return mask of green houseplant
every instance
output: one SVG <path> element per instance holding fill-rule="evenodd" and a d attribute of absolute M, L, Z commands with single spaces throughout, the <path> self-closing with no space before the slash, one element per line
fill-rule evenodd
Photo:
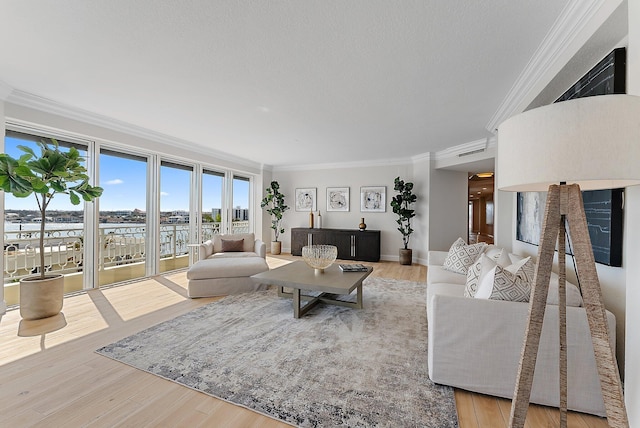
<path fill-rule="evenodd" d="M 60 274 L 55 275 L 46 273 L 44 241 L 47 208 L 54 197 L 60 194 L 67 194 L 72 205 L 79 205 L 81 200 L 92 201 L 103 193 L 102 187 L 90 186 L 86 168 L 82 165 L 83 159 L 76 148 L 72 147 L 67 151 L 60 151 L 58 141 L 50 138 L 50 142 L 43 140 L 38 143 L 40 154 L 36 154 L 30 147 L 18 146 L 24 153 L 18 160 L 5 153 L 0 154 L 0 189 L 17 197 L 24 198 L 34 194 L 40 213 L 39 258 L 39 275 L 25 278 L 20 281 L 20 313 L 24 319 L 38 319 L 56 315 L 62 309 L 64 289 L 64 276 Z"/>
<path fill-rule="evenodd" d="M 400 249 L 399 258 L 400 264 L 407 265 L 411 265 L 412 261 L 412 250 L 408 247 L 410 236 L 414 231 L 411 226 L 411 220 L 415 215 L 415 210 L 409 207 L 416 201 L 417 197 L 413 192 L 413 183 L 403 181 L 397 176 L 394 181 L 394 189 L 397 193 L 393 198 L 390 203 L 393 211 L 398 217 L 396 221 L 399 226 L 398 229 L 402 235 L 404 247 Z"/>
<path fill-rule="evenodd" d="M 266 195 L 261 202 L 261 208 L 269 207 L 265 210 L 271 215 L 271 227 L 274 231 L 275 240 L 271 242 L 271 254 L 281 254 L 281 243 L 278 239 L 280 233 L 284 233 L 284 229 L 281 225 L 284 212 L 290 208 L 285 203 L 285 196 L 279 190 L 280 187 L 278 181 L 272 181 L 269 187 L 265 189 Z"/>

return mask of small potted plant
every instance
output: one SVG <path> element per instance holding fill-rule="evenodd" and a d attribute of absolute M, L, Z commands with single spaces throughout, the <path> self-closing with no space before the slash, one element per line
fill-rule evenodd
<path fill-rule="evenodd" d="M 90 202 L 102 194 L 103 188 L 90 185 L 86 169 L 82 164 L 83 159 L 76 148 L 72 147 L 66 152 L 60 150 L 57 140 L 51 138 L 50 143 L 43 140 L 38 143 L 41 152 L 38 156 L 31 148 L 24 146 L 17 147 L 25 153 L 18 160 L 7 154 L 0 154 L 0 189 L 17 197 L 24 198 L 34 194 L 40 213 L 39 258 L 39 275 L 20 279 L 20 313 L 23 318 L 29 320 L 49 317 L 58 314 L 63 307 L 64 285 L 64 274 L 48 274 L 45 263 L 45 247 L 44 243 L 47 207 L 56 195 L 67 194 L 72 205 L 80 205 L 81 199 Z"/>
<path fill-rule="evenodd" d="M 284 212 L 290 208 L 285 205 L 285 196 L 279 190 L 280 187 L 278 181 L 272 181 L 270 185 L 266 190 L 266 195 L 260 204 L 262 208 L 269 207 L 265 210 L 271 215 L 271 227 L 274 231 L 275 239 L 271 243 L 271 254 L 277 255 L 281 253 L 281 243 L 278 239 L 280 233 L 284 233 L 284 229 L 281 225 Z"/>
<path fill-rule="evenodd" d="M 398 217 L 396 221 L 399 226 L 398 229 L 402 235 L 404 247 L 399 250 L 399 262 L 403 265 L 411 265 L 412 261 L 412 249 L 408 248 L 409 240 L 413 230 L 411 227 L 411 220 L 415 215 L 415 210 L 409 207 L 416 201 L 417 197 L 413 192 L 413 183 L 409 182 L 405 182 L 397 176 L 394 181 L 394 189 L 397 193 L 393 198 L 390 203 L 393 211 Z"/>

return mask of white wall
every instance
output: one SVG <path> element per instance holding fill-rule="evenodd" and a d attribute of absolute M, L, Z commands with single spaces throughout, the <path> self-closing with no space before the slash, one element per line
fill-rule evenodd
<path fill-rule="evenodd" d="M 468 173 L 458 171 L 435 169 L 435 161 L 433 161 L 430 169 L 429 216 L 428 249 L 433 250 L 448 250 L 453 242 L 459 237 L 467 241 L 468 237 Z"/>
<path fill-rule="evenodd" d="M 625 193 L 626 199 L 624 237 L 624 246 L 623 263 L 626 268 L 626 361 L 630 362 L 626 366 L 625 379 L 625 396 L 630 426 L 635 427 L 640 427 L 640 364 L 640 334 L 638 330 L 640 323 L 640 263 L 640 200 L 640 185 L 627 189 Z M 629 28 L 627 56 L 627 93 L 640 96 L 640 1 L 628 1 Z M 640 161 L 635 159 L 637 165 Z"/>
<path fill-rule="evenodd" d="M 432 163 L 429 156 L 425 156 L 418 159 L 414 160 L 413 169 L 414 175 L 413 180 L 418 198 L 415 205 L 415 210 L 420 216 L 419 221 L 411 224 L 414 230 L 414 235 L 412 235 L 412 243 L 420 244 L 420 256 L 417 262 L 426 265 L 427 261 L 426 253 L 429 249 L 429 226 L 431 219 L 430 210 L 431 204 L 430 179 L 430 174 Z M 418 248 L 413 244 L 414 248 Z"/>
<path fill-rule="evenodd" d="M 296 188 L 317 188 L 317 207 L 321 211 L 323 228 L 357 229 L 363 216 L 369 230 L 381 230 L 381 259 L 386 260 L 398 260 L 399 249 L 403 246 L 401 233 L 397 230 L 396 217 L 389 204 L 394 193 L 393 188 L 395 176 L 407 181 L 413 181 L 413 167 L 410 161 L 404 164 L 343 167 L 338 166 L 319 169 L 293 170 L 274 169 L 272 179 L 278 181 L 285 196 L 286 203 L 292 208 L 284 214 L 283 225 L 286 230 L 281 239 L 283 250 L 289 252 L 291 247 L 291 227 L 309 227 L 309 212 L 296 212 L 294 197 Z M 360 186 L 386 186 L 386 213 L 360 213 Z M 350 212 L 326 212 L 326 187 L 350 187 Z M 425 244 L 412 235 L 409 246 L 413 249 L 414 260 L 425 257 Z M 424 214 L 418 210 L 412 222 L 413 229 L 420 229 Z M 420 201 L 428 191 L 417 186 L 413 189 Z"/>

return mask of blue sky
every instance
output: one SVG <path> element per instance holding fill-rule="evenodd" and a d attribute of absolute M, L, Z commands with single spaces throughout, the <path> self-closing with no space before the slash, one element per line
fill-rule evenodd
<path fill-rule="evenodd" d="M 146 210 L 146 163 L 138 160 L 129 159 L 103 154 L 100 158 L 100 184 L 104 189 L 100 202 L 100 211 L 129 210 L 137 209 Z M 163 166 L 161 170 L 161 184 L 160 207 L 161 211 L 189 211 L 189 197 L 190 175 L 189 171 Z M 220 208 L 221 204 L 222 184 L 222 178 L 205 174 L 203 186 L 203 212 L 210 212 L 212 208 Z M 33 195 L 27 198 L 16 198 L 11 195 L 5 195 L 5 210 L 18 209 L 38 209 Z M 248 208 L 249 182 L 234 180 L 234 207 L 239 205 L 243 208 Z M 37 146 L 33 143 L 6 136 L 5 141 L 5 152 L 16 158 L 24 153 L 15 147 L 19 144 L 33 147 L 38 152 Z M 58 195 L 49 206 L 49 210 L 80 210 L 82 206 L 73 206 L 65 195 Z"/>

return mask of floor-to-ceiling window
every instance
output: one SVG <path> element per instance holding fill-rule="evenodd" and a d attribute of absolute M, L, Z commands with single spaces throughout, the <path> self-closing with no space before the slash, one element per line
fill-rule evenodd
<path fill-rule="evenodd" d="M 224 172 L 207 169 L 203 169 L 202 178 L 201 207 L 201 223 L 200 242 L 204 242 L 212 238 L 214 234 L 218 234 L 222 233 L 221 225 L 223 224 L 223 215 L 225 215 L 223 208 L 225 181 L 225 176 Z"/>
<path fill-rule="evenodd" d="M 190 201 L 193 166 L 166 161 L 162 161 L 160 169 L 160 263 L 160 273 L 187 267 L 189 263 L 188 252 L 190 241 Z"/>
<path fill-rule="evenodd" d="M 100 212 L 98 268 L 99 284 L 106 285 L 146 276 L 146 243 L 149 238 L 147 223 L 147 157 L 103 148 L 100 152 L 99 162 L 100 166 L 100 185 L 104 190 L 99 202 Z"/>
<path fill-rule="evenodd" d="M 232 184 L 233 189 L 232 193 L 231 214 L 231 233 L 244 233 L 249 232 L 251 227 L 250 220 L 250 205 L 251 179 L 248 177 L 234 174 Z"/>
<path fill-rule="evenodd" d="M 38 202 L 33 194 L 20 199 L 10 194 L 5 194 L 4 255 L 4 270 L 3 274 L 7 301 L 13 303 L 17 296 L 17 287 L 12 287 L 22 278 L 43 270 L 54 273 L 61 273 L 65 275 L 65 292 L 81 290 L 83 286 L 85 256 L 84 222 L 84 204 L 74 205 L 70 202 L 69 196 L 64 194 L 56 194 L 46 209 L 44 241 L 45 251 L 45 266 L 40 266 L 39 248 L 40 232 L 42 221 Z M 42 152 L 38 142 L 44 141 L 53 147 L 52 138 L 8 129 L 5 136 L 5 152 L 17 159 L 26 153 L 18 147 L 23 146 L 32 150 L 37 156 Z M 78 150 L 85 166 L 89 142 L 74 141 L 64 138 L 56 138 L 60 150 L 66 152 L 72 147 Z"/>
<path fill-rule="evenodd" d="M 159 154 L 123 145 L 90 140 L 75 136 L 57 138 L 63 151 L 75 146 L 84 159 L 92 180 L 105 190 L 95 205 L 82 203 L 74 207 L 65 194 L 56 197 L 48 209 L 45 241 L 47 256 L 45 269 L 64 273 L 67 292 L 123 282 L 186 267 L 189 263 L 189 245 L 209 239 L 215 234 L 253 232 L 252 217 L 253 177 L 249 174 L 188 161 L 163 158 Z M 5 194 L 4 284 L 15 287 L 15 292 L 4 293 L 8 305 L 17 303 L 17 285 L 20 278 L 40 270 L 35 242 L 39 239 L 36 198 L 17 198 Z M 38 151 L 37 142 L 49 133 L 13 124 L 16 128 L 6 131 L 5 152 L 17 157 L 21 155 L 18 145 L 24 145 Z"/>

